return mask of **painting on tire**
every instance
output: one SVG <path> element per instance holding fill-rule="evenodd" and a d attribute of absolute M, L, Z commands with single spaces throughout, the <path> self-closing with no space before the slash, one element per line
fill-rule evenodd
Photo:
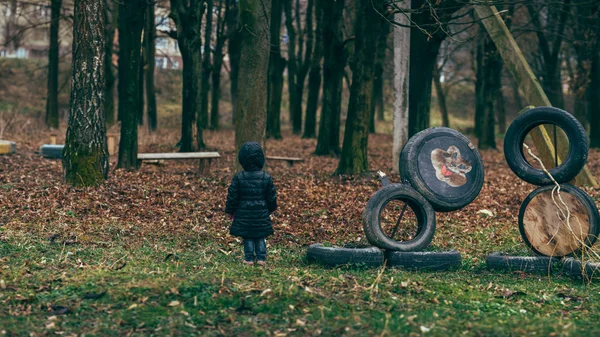
<path fill-rule="evenodd" d="M 452 145 L 446 150 L 436 148 L 431 153 L 431 162 L 436 172 L 437 179 L 453 187 L 459 187 L 464 185 L 467 181 L 466 173 L 470 172 L 472 168 L 471 163 L 463 158 L 460 153 L 460 151 L 456 146 Z"/>

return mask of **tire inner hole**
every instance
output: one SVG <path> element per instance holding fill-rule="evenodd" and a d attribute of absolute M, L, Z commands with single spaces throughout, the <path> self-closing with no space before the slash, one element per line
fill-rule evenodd
<path fill-rule="evenodd" d="M 558 153 L 562 160 L 565 159 L 569 149 L 569 144 L 568 139 L 563 129 L 556 125 L 552 124 L 542 124 L 545 128 L 550 140 L 550 143 L 557 148 Z M 532 134 L 535 129 L 527 133 L 524 143 L 528 145 L 534 155 L 542 159 L 540 152 L 533 142 Z M 525 147 L 521 145 L 521 151 L 524 157 L 529 164 L 536 169 L 542 169 L 542 168 L 538 161 L 530 155 Z M 545 167 L 549 169 L 557 167 L 556 156 L 553 156 L 551 163 L 544 162 Z M 563 139 L 567 139 L 567 143 L 559 143 L 557 147 L 555 145 L 561 137 Z"/>
<path fill-rule="evenodd" d="M 381 211 L 380 216 L 380 225 L 383 232 L 390 239 L 403 242 L 412 240 L 420 233 L 419 223 L 418 219 L 412 207 L 407 203 L 402 200 L 390 200 Z"/>

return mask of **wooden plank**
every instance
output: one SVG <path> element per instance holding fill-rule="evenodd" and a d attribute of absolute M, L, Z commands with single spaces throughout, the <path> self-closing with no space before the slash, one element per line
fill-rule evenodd
<path fill-rule="evenodd" d="M 277 160 L 294 161 L 292 162 L 299 161 L 304 161 L 304 159 L 303 158 L 291 157 L 284 157 L 270 156 L 265 157 L 270 160 Z"/>
<path fill-rule="evenodd" d="M 190 159 L 205 159 L 220 158 L 220 154 L 217 152 L 191 152 L 187 153 L 139 153 L 137 159 L 140 160 L 167 160 Z"/>
<path fill-rule="evenodd" d="M 517 44 L 499 14 L 495 6 L 490 5 L 491 1 L 472 1 L 478 17 L 482 20 L 483 25 L 494 42 L 503 59 L 504 63 L 514 76 L 528 103 L 535 106 L 551 106 L 550 102 Z M 553 143 L 548 131 L 543 125 L 535 129 L 530 134 L 544 164 L 548 167 L 554 167 L 555 152 Z M 577 184 L 598 187 L 598 184 L 592 175 L 587 164 L 576 179 Z M 564 132 L 557 132 L 557 144 L 565 144 L 565 146 L 558 146 L 558 163 L 561 163 L 563 158 L 566 158 L 568 151 L 568 140 Z"/>

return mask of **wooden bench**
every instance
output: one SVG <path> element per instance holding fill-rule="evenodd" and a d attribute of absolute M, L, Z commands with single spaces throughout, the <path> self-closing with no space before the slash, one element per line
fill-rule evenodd
<path fill-rule="evenodd" d="M 274 160 L 285 161 L 289 167 L 293 166 L 295 162 L 301 162 L 305 160 L 301 158 L 289 157 L 283 157 L 271 156 L 267 156 L 266 159 L 269 160 Z"/>
<path fill-rule="evenodd" d="M 142 161 L 147 160 L 169 160 L 192 159 L 200 159 L 199 172 L 202 174 L 207 174 L 210 170 L 212 159 L 220 158 L 220 154 L 217 152 L 191 152 L 187 153 L 139 153 L 137 159 L 141 166 Z"/>

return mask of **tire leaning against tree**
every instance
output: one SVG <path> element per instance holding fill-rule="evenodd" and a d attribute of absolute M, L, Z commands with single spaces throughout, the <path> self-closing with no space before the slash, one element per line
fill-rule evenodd
<path fill-rule="evenodd" d="M 543 170 L 533 167 L 527 160 L 523 151 L 522 145 L 526 137 L 531 130 L 541 125 L 548 124 L 555 125 L 563 130 L 569 141 L 569 151 L 567 156 L 560 165 L 548 170 L 551 175 L 559 184 L 566 183 L 574 179 L 584 167 L 587 160 L 589 147 L 586 131 L 578 120 L 566 111 L 553 107 L 537 107 L 526 111 L 517 117 L 509 127 L 506 133 L 504 141 L 504 152 L 507 163 L 513 172 L 524 181 L 539 186 L 548 185 L 553 183 L 551 179 Z"/>
<path fill-rule="evenodd" d="M 410 186 L 406 184 L 391 184 L 378 190 L 367 203 L 362 215 L 364 232 L 369 242 L 379 248 L 405 252 L 422 250 L 428 247 L 432 240 L 436 230 L 435 212 L 429 202 L 414 189 Z M 386 235 L 381 228 L 380 218 L 381 212 L 391 200 L 399 200 L 404 202 L 414 211 L 418 224 L 417 234 L 412 240 L 406 241 L 396 241 Z"/>

